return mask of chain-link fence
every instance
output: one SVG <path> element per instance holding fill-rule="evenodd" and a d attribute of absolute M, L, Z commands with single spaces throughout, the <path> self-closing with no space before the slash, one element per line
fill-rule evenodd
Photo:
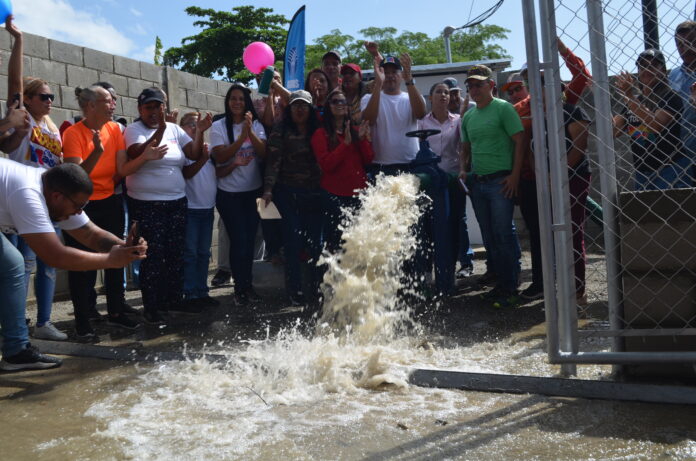
<path fill-rule="evenodd" d="M 580 2 L 568 0 L 523 0 L 532 121 L 546 119 L 546 124 L 532 123 L 534 139 L 546 138 L 547 144 L 535 143 L 534 150 L 550 360 L 563 364 L 564 372 L 573 374 L 575 363 L 630 364 L 632 372 L 693 372 L 696 361 L 696 192 L 692 167 L 696 153 L 696 110 L 689 91 L 696 78 L 696 23 L 686 22 L 694 18 L 694 0 L 642 1 L 613 0 Z M 591 83 L 578 91 L 578 79 L 585 70 L 592 75 Z M 585 60 L 585 68 L 568 57 L 573 55 Z M 578 329 L 578 316 L 588 318 Z M 564 103 L 573 101 L 582 111 Z M 536 49 L 539 35 L 542 48 Z"/>

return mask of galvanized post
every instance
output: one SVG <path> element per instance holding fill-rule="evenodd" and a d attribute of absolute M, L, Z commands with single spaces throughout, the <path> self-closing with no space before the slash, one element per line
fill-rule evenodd
<path fill-rule="evenodd" d="M 610 92 L 605 44 L 602 4 L 601 0 L 586 0 L 586 6 L 588 19 L 594 94 L 595 122 L 597 133 L 597 151 L 600 168 L 600 179 L 604 217 L 604 232 L 605 254 L 607 269 L 607 287 L 610 327 L 613 330 L 621 329 L 622 300 L 618 232 L 618 200 L 615 165 L 615 160 Z M 614 337 L 612 351 L 617 352 L 623 350 L 621 338 Z"/>
<path fill-rule="evenodd" d="M 578 353 L 578 348 L 576 295 L 574 269 L 572 254 L 572 227 L 571 222 L 568 171 L 560 77 L 554 4 L 553 0 L 540 0 L 542 40 L 542 48 L 546 65 L 544 74 L 545 88 L 547 135 L 551 184 L 553 223 L 551 227 L 554 234 L 558 303 L 560 348 L 562 352 Z M 561 371 L 566 375 L 574 375 L 577 367 L 573 364 L 564 364 Z"/>
<path fill-rule="evenodd" d="M 534 152 L 540 235 L 542 255 L 545 315 L 547 328 L 547 351 L 550 362 L 555 363 L 559 354 L 558 321 L 558 309 L 556 297 L 556 286 L 554 268 L 553 236 L 551 230 L 551 207 L 548 170 L 546 165 L 547 151 L 545 142 L 534 142 Z M 522 6 L 528 67 L 528 83 L 531 93 L 532 120 L 537 121 L 544 120 L 544 113 L 541 83 L 535 8 L 534 0 L 522 0 Z M 546 135 L 543 123 L 532 123 L 533 139 L 545 140 Z"/>

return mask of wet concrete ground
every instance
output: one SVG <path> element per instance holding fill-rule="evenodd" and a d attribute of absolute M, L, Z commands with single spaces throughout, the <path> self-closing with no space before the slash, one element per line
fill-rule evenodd
<path fill-rule="evenodd" d="M 553 398 L 525 395 L 518 396 L 461 391 L 461 411 L 445 420 L 423 420 L 403 412 L 374 416 L 348 428 L 327 427 L 316 442 L 297 443 L 290 447 L 270 443 L 268 448 L 248 457 L 222 452 L 219 459 L 412 459 L 696 459 L 696 414 L 693 407 Z M 95 402 L 127 386 L 152 365 L 79 357 L 64 357 L 64 366 L 55 370 L 0 374 L 0 458 L 10 460 L 47 459 L 141 459 L 139 455 L 122 450 L 118 439 L 93 438 L 104 426 L 84 412 Z M 254 283 L 265 302 L 244 309 L 233 304 L 231 285 L 212 290 L 211 295 L 222 303 L 199 316 L 173 316 L 165 328 L 145 327 L 133 333 L 95 323 L 101 346 L 162 351 L 200 351 L 223 341 L 233 347 L 248 339 L 261 339 L 300 320 L 311 332 L 312 313 L 287 306 L 281 285 L 282 270 L 261 262 Z M 496 309 L 479 297 L 481 291 L 475 284 L 477 276 L 460 283 L 455 294 L 439 305 L 416 308 L 416 318 L 426 326 L 429 341 L 436 347 L 468 347 L 483 342 L 528 342 L 537 353 L 545 337 L 543 302 L 539 300 L 510 309 Z M 71 306 L 68 301 L 54 305 L 54 323 L 73 337 Z M 516 373 L 554 376 L 558 367 L 543 365 L 526 368 L 525 357 L 511 356 L 505 360 L 522 364 Z M 608 378 L 610 367 L 581 367 L 582 378 Z M 601 308 L 590 306 L 590 322 L 606 320 Z M 128 291 L 128 301 L 133 307 L 141 308 L 139 291 Z M 476 273 L 484 272 L 482 261 L 476 261 Z M 151 453 L 142 459 L 164 459 Z M 197 459 L 183 454 L 179 459 Z"/>

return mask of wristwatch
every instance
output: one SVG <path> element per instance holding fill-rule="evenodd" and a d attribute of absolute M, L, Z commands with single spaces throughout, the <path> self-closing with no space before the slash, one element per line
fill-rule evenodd
<path fill-rule="evenodd" d="M 411 80 L 405 82 L 406 87 L 407 86 L 411 86 L 415 84 L 415 79 L 412 78 Z"/>

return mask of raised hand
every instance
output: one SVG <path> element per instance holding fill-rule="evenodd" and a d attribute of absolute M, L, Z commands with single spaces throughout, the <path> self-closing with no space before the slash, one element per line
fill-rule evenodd
<path fill-rule="evenodd" d="M 206 112 L 205 116 L 201 118 L 201 114 L 199 111 L 198 118 L 196 123 L 196 127 L 198 132 L 202 133 L 208 129 L 209 129 L 212 124 L 212 115 L 210 112 Z"/>
<path fill-rule="evenodd" d="M 364 47 L 373 58 L 377 58 L 379 55 L 378 43 L 370 41 L 365 41 L 364 43 Z"/>
<path fill-rule="evenodd" d="M 408 81 L 412 79 L 411 69 L 412 67 L 412 59 L 408 53 L 401 53 L 400 58 L 401 64 L 403 68 L 402 75 L 404 81 Z"/>
<path fill-rule="evenodd" d="M 156 147 L 152 146 L 151 142 L 145 149 L 142 155 L 144 156 L 145 160 L 149 161 L 162 159 L 166 154 L 169 148 L 165 145 L 156 146 Z"/>
<path fill-rule="evenodd" d="M 100 135 L 100 131 L 92 129 L 91 128 L 92 136 L 93 136 L 92 141 L 93 139 L 94 150 L 101 153 L 104 151 Z"/>
<path fill-rule="evenodd" d="M 30 123 L 28 112 L 24 109 L 18 108 L 19 104 L 18 99 L 8 106 L 8 111 L 6 115 L 6 119 L 11 123 L 11 127 L 17 129 L 29 129 Z"/>
<path fill-rule="evenodd" d="M 621 71 L 621 73 L 617 76 L 616 81 L 616 86 L 625 96 L 630 97 L 632 94 L 635 83 L 634 77 L 629 73 L 625 71 Z"/>
<path fill-rule="evenodd" d="M 168 122 L 173 123 L 177 123 L 179 113 L 179 109 L 175 109 L 170 112 L 166 112 L 165 120 Z"/>
<path fill-rule="evenodd" d="M 351 124 L 350 119 L 348 116 L 345 120 L 344 127 L 344 143 L 349 146 L 352 142 Z"/>
<path fill-rule="evenodd" d="M 243 127 L 242 136 L 245 139 L 250 136 L 251 133 L 253 128 L 253 116 L 251 112 L 247 111 L 245 114 L 244 119 L 244 123 Z"/>
<path fill-rule="evenodd" d="M 14 16 L 12 15 L 8 15 L 5 21 L 5 25 L 6 29 L 10 34 L 10 35 L 16 39 L 21 38 L 22 34 L 22 33 L 13 22 L 14 20 Z"/>
<path fill-rule="evenodd" d="M 163 103 L 160 108 L 160 111 L 158 115 L 158 127 L 161 129 L 165 129 L 166 127 L 167 118 L 166 111 Z"/>
<path fill-rule="evenodd" d="M 360 124 L 359 129 L 359 139 L 362 140 L 372 141 L 371 136 L 371 132 L 369 124 L 369 122 L 365 121 L 364 121 Z"/>

